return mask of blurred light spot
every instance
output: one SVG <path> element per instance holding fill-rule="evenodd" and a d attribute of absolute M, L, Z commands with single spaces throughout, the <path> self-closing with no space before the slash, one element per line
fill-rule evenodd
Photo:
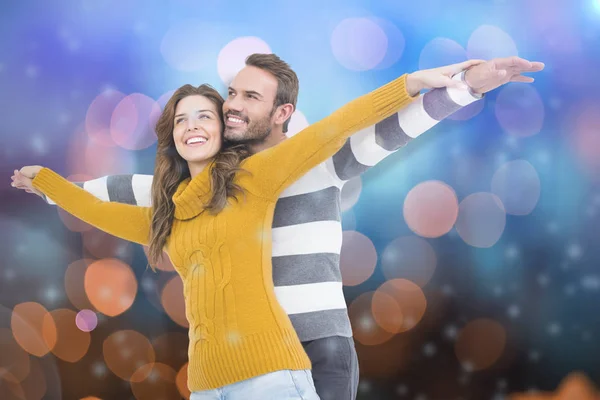
<path fill-rule="evenodd" d="M 565 295 L 569 296 L 573 296 L 576 292 L 576 289 L 574 285 L 572 284 L 567 284 L 564 289 L 564 291 Z"/>
<path fill-rule="evenodd" d="M 292 115 L 288 127 L 288 132 L 286 132 L 286 137 L 291 137 L 298 133 L 310 125 L 307 120 L 305 116 L 301 111 L 296 109 Z"/>
<path fill-rule="evenodd" d="M 188 388 L 188 363 L 186 362 L 179 370 L 176 377 L 176 384 L 180 395 L 186 399 L 189 399 L 191 394 L 190 390 Z"/>
<path fill-rule="evenodd" d="M 41 357 L 47 354 L 56 344 L 57 338 L 56 326 L 53 321 L 47 310 L 40 304 L 32 302 L 28 302 L 15 305 L 11 318 L 11 326 L 14 337 L 16 341 L 24 350 L 33 355 Z M 47 322 L 45 318 L 49 318 Z"/>
<path fill-rule="evenodd" d="M 144 380 L 152 370 L 147 368 L 136 374 L 137 371 L 146 365 L 154 363 L 155 359 L 155 352 L 149 340 L 141 334 L 132 330 L 122 330 L 112 334 L 103 341 L 103 353 L 106 365 L 113 373 L 122 379 L 140 382 Z"/>
<path fill-rule="evenodd" d="M 331 40 L 331 45 L 332 51 L 337 61 L 344 67 L 350 70 L 357 71 L 364 71 L 372 69 L 383 61 L 388 47 L 388 40 L 386 35 L 382 28 L 373 20 L 366 18 L 349 18 L 343 20 L 337 25 L 332 33 Z"/>
<path fill-rule="evenodd" d="M 418 235 L 430 238 L 434 238 L 439 237 L 449 232 L 456 221 L 458 213 L 458 201 L 455 192 L 450 186 L 443 182 L 437 181 L 426 181 L 417 185 L 410 190 L 406 197 L 403 210 L 405 219 L 410 229 Z"/>
<path fill-rule="evenodd" d="M 500 198 L 507 214 L 518 215 L 526 215 L 532 212 L 538 202 L 540 195 L 540 180 L 536 170 L 528 161 L 522 160 L 515 160 L 502 165 L 494 174 L 491 185 L 493 193 Z"/>
<path fill-rule="evenodd" d="M 587 290 L 589 290 L 596 291 L 600 289 L 600 279 L 598 276 L 594 275 L 587 275 L 583 277 L 582 276 L 581 283 L 582 287 Z"/>
<path fill-rule="evenodd" d="M 518 257 L 520 253 L 517 247 L 513 245 L 512 245 L 508 247 L 505 252 L 506 257 L 510 259 L 514 259 Z"/>
<path fill-rule="evenodd" d="M 549 284 L 550 280 L 548 276 L 544 274 L 540 274 L 537 278 L 537 281 L 540 286 L 545 287 Z"/>
<path fill-rule="evenodd" d="M 504 230 L 506 223 L 506 214 L 502 202 L 495 194 L 480 192 L 468 196 L 459 204 L 459 212 L 456 224 L 456 229 L 461 238 L 468 244 L 475 247 L 486 248 L 493 246 L 500 238 Z"/>
<path fill-rule="evenodd" d="M 400 396 L 405 396 L 408 394 L 409 390 L 406 384 L 401 384 L 397 386 L 396 390 L 396 394 Z"/>
<path fill-rule="evenodd" d="M 538 362 L 541 357 L 540 353 L 536 351 L 530 351 L 529 354 L 529 360 L 533 362 Z"/>
<path fill-rule="evenodd" d="M 568 129 L 572 131 L 572 140 L 580 162 L 596 178 L 600 178 L 600 133 L 600 115 L 597 110 L 600 109 L 600 102 L 591 102 L 587 103 L 580 103 L 575 106 L 576 112 L 575 116 L 572 120 L 568 122 Z"/>
<path fill-rule="evenodd" d="M 428 343 L 424 345 L 423 350 L 423 354 L 427 357 L 433 357 L 437 352 L 437 348 L 435 344 L 433 343 Z"/>
<path fill-rule="evenodd" d="M 33 79 L 38 77 L 39 75 L 39 67 L 32 65 L 30 65 L 25 68 L 25 73 L 27 77 Z"/>
<path fill-rule="evenodd" d="M 139 93 L 134 93 L 122 99 L 113 111 L 110 122 L 110 130 L 111 136 L 115 143 L 123 148 L 130 150 L 142 150 L 152 145 L 158 140 L 155 131 L 155 126 L 161 114 L 161 110 L 159 104 L 149 97 Z"/>
<path fill-rule="evenodd" d="M 516 305 L 511 305 L 508 309 L 507 313 L 509 316 L 509 317 L 514 319 L 515 318 L 519 317 L 521 313 L 520 307 Z"/>
<path fill-rule="evenodd" d="M 35 134 L 31 139 L 31 145 L 32 149 L 36 155 L 40 156 L 46 154 L 48 149 L 47 141 L 39 134 Z"/>
<path fill-rule="evenodd" d="M 156 102 L 157 103 L 159 107 L 161 112 L 164 111 L 165 107 L 167 103 L 171 98 L 175 92 L 177 90 L 171 90 L 167 92 L 160 96 Z"/>
<path fill-rule="evenodd" d="M 107 373 L 107 369 L 106 365 L 102 362 L 97 362 L 92 365 L 92 373 L 95 377 L 99 378 L 103 378 L 106 374 Z"/>
<path fill-rule="evenodd" d="M 84 248 L 94 257 L 99 259 L 106 258 L 117 258 L 125 262 L 130 263 L 132 260 L 132 243 L 125 240 L 109 234 L 98 229 L 93 229 L 82 234 Z"/>
<path fill-rule="evenodd" d="M 372 301 L 374 292 L 366 292 L 357 297 L 349 306 L 349 315 L 352 325 L 355 339 L 364 345 L 377 345 L 385 342 L 391 338 L 394 334 L 386 331 L 379 326 L 375 320 L 372 311 Z"/>
<path fill-rule="evenodd" d="M 393 333 L 397 333 L 402 331 L 403 319 L 402 311 L 398 303 L 395 298 L 384 292 L 378 290 L 374 292 L 372 299 L 372 314 L 375 321 L 379 326 L 388 332 Z"/>
<path fill-rule="evenodd" d="M 76 317 L 76 324 L 79 329 L 84 332 L 91 332 L 97 327 L 98 321 L 96 314 L 93 311 L 84 309 L 79 312 Z"/>
<path fill-rule="evenodd" d="M 76 324 L 76 318 L 77 314 L 74 311 L 66 309 L 57 309 L 47 314 L 44 320 L 44 328 L 47 324 L 51 336 L 55 329 L 57 338 L 55 346 L 52 349 L 52 353 L 57 357 L 65 361 L 73 363 L 79 361 L 87 352 L 89 348 L 91 340 L 90 334 L 79 329 Z"/>
<path fill-rule="evenodd" d="M 94 177 L 99 177 L 111 175 L 134 173 L 136 162 L 132 152 L 116 146 L 110 147 L 89 138 L 81 128 L 77 128 L 70 139 L 67 157 L 67 161 L 70 173 L 75 174 L 85 174 Z"/>
<path fill-rule="evenodd" d="M 93 141 L 108 147 L 116 146 L 111 136 L 110 128 L 112 115 L 116 106 L 127 96 L 118 90 L 108 89 L 98 95 L 92 102 L 88 108 L 85 119 L 85 130 L 89 136 Z"/>
<path fill-rule="evenodd" d="M 506 342 L 506 332 L 502 325 L 495 321 L 488 319 L 478 319 L 468 323 L 461 331 L 455 344 L 455 352 L 457 357 L 461 364 L 469 366 L 469 371 L 476 371 L 488 368 L 496 362 L 500 357 L 504 350 Z"/>
<path fill-rule="evenodd" d="M 369 238 L 359 232 L 353 231 L 343 231 L 343 242 L 340 257 L 340 266 L 343 284 L 347 286 L 355 286 L 360 284 L 367 280 L 374 272 L 377 261 L 377 253 L 373 244 Z"/>
<path fill-rule="evenodd" d="M 455 326 L 451 325 L 448 325 L 444 330 L 444 335 L 447 339 L 451 340 L 455 340 L 458 334 L 458 330 Z"/>
<path fill-rule="evenodd" d="M 471 35 L 468 41 L 467 50 L 469 58 L 489 60 L 495 58 L 499 58 L 513 56 L 518 56 L 518 50 L 512 38 L 508 34 L 498 27 L 490 25 L 480 25 Z"/>
<path fill-rule="evenodd" d="M 260 38 L 248 36 L 250 37 L 240 37 L 233 40 L 226 44 L 218 54 L 217 63 L 217 70 L 222 82 L 228 85 L 239 71 L 245 67 L 245 61 L 248 56 L 255 53 L 266 54 L 271 54 L 272 52 L 268 44 Z"/>
<path fill-rule="evenodd" d="M 84 281 L 86 272 L 89 264 L 94 261 L 90 259 L 80 259 L 69 264 L 65 273 L 64 283 L 66 294 L 73 306 L 80 310 L 94 308 L 88 299 L 85 290 Z"/>
<path fill-rule="evenodd" d="M 543 125 L 545 114 L 543 101 L 534 86 L 523 83 L 513 83 L 513 84 L 502 87 L 496 98 L 495 109 L 495 115 L 503 129 L 509 134 L 521 137 L 531 136 L 540 132 Z"/>
<path fill-rule="evenodd" d="M 183 327 L 187 328 L 190 326 L 186 316 L 184 293 L 183 283 L 181 277 L 178 275 L 174 275 L 164 287 L 161 294 L 161 301 L 165 311 L 174 322 Z"/>
<path fill-rule="evenodd" d="M 4 386 L 3 383 L 6 383 L 13 396 L 15 396 L 20 400 L 39 400 L 55 398 L 56 393 L 48 393 L 48 377 L 46 372 L 37 358 L 30 358 L 30 368 L 29 373 L 22 382 L 17 382 L 14 376 L 7 372 L 0 374 L 0 390 Z M 7 400 L 16 398 L 11 396 L 5 399 Z"/>
<path fill-rule="evenodd" d="M 550 324 L 549 323 L 547 330 L 549 335 L 550 334 L 552 336 L 558 336 L 561 334 L 562 330 L 561 324 L 554 322 Z"/>
<path fill-rule="evenodd" d="M 90 301 L 98 311 L 108 316 L 113 317 L 121 314 L 130 308 L 134 301 L 137 291 L 137 281 L 131 269 L 127 264 L 115 259 L 102 259 L 94 262 L 88 266 L 84 280 L 84 285 L 87 296 Z"/>
<path fill-rule="evenodd" d="M 431 278 L 435 270 L 437 263 L 437 258 L 433 247 L 425 240 L 417 237 L 407 236 L 396 239 L 386 246 L 381 257 L 381 264 L 384 275 L 389 279 L 403 278 L 411 281 L 421 287 L 425 286 Z"/>
<path fill-rule="evenodd" d="M 166 33 L 161 42 L 160 47 L 161 54 L 169 66 L 177 71 L 192 72 L 197 71 L 210 65 L 212 58 L 208 57 L 206 50 L 207 38 L 214 37 L 215 31 L 204 22 L 199 20 L 188 19 L 177 23 Z"/>
<path fill-rule="evenodd" d="M 421 70 L 441 67 L 447 65 L 463 62 L 467 60 L 467 56 L 466 51 L 460 44 L 453 40 L 441 37 L 436 37 L 426 44 L 422 50 L 419 57 L 419 69 Z"/>
<path fill-rule="evenodd" d="M 47 305 L 55 305 L 60 298 L 61 298 L 61 294 L 55 287 L 51 286 L 46 288 L 45 287 L 43 294 L 44 301 L 45 301 Z"/>
<path fill-rule="evenodd" d="M 165 364 L 175 369 L 179 369 L 182 365 L 186 363 L 188 358 L 188 348 L 189 340 L 188 335 L 180 332 L 168 332 L 152 340 L 152 345 L 156 355 L 156 362 Z"/>
<path fill-rule="evenodd" d="M 131 387 L 136 400 L 172 399 L 179 398 L 179 392 L 176 383 L 176 371 L 167 365 L 159 363 L 154 363 L 143 366 L 133 374 Z"/>
<path fill-rule="evenodd" d="M 582 247 L 578 244 L 574 243 L 568 246 L 567 251 L 568 255 L 571 259 L 576 260 L 580 259 L 582 257 L 583 253 Z"/>
<path fill-rule="evenodd" d="M 362 187 L 362 181 L 359 175 L 358 177 L 353 178 L 346 182 L 342 188 L 341 195 L 341 211 L 344 212 L 350 210 L 358 201 L 361 193 Z"/>
<path fill-rule="evenodd" d="M 382 29 L 387 39 L 387 50 L 383 58 L 375 68 L 377 70 L 387 69 L 396 63 L 401 57 L 405 48 L 405 39 L 402 33 L 395 24 L 387 20 L 379 18 L 369 18 L 372 20 Z"/>
<path fill-rule="evenodd" d="M 28 354 L 15 340 L 10 329 L 0 328 L 0 379 L 6 374 L 10 374 L 13 379 L 17 382 L 21 382 L 28 376 L 30 369 L 30 359 Z"/>
<path fill-rule="evenodd" d="M 408 331 L 415 327 L 421 320 L 426 310 L 427 302 L 424 294 L 420 287 L 411 281 L 404 279 L 392 279 L 385 282 L 376 290 L 376 294 L 382 293 L 394 299 L 398 306 L 402 314 L 402 323 L 396 331 L 396 333 Z M 383 319 L 380 316 L 379 320 Z"/>

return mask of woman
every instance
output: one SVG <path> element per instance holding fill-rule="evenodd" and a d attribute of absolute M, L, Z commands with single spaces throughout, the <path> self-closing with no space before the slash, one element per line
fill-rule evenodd
<path fill-rule="evenodd" d="M 48 169 L 40 167 L 28 167 L 21 171 L 33 178 L 33 188 L 45 194 L 65 210 L 88 223 L 111 234 L 149 247 L 150 262 L 155 264 L 164 248 L 183 281 L 190 340 L 189 350 L 188 385 L 194 399 L 220 399 L 235 388 L 242 398 L 252 398 L 253 384 L 265 385 L 265 378 L 272 386 L 265 393 L 277 399 L 318 399 L 310 374 L 310 363 L 288 317 L 275 299 L 271 267 L 271 225 L 275 203 L 280 193 L 306 172 L 333 155 L 350 135 L 393 114 L 412 100 L 405 88 L 406 74 L 394 81 L 349 103 L 333 114 L 278 145 L 251 156 L 244 148 L 223 143 L 222 97 L 206 84 L 196 88 L 186 85 L 176 91 L 165 107 L 157 125 L 158 146 L 152 193 L 152 207 L 141 207 L 101 201 Z"/>

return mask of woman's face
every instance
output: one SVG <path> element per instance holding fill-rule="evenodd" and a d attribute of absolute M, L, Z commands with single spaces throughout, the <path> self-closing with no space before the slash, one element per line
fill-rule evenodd
<path fill-rule="evenodd" d="M 178 102 L 175 110 L 173 135 L 176 148 L 180 156 L 187 161 L 191 170 L 202 170 L 221 149 L 222 141 L 222 122 L 220 118 L 215 105 L 206 97 L 199 95 L 193 95 L 184 98 Z"/>

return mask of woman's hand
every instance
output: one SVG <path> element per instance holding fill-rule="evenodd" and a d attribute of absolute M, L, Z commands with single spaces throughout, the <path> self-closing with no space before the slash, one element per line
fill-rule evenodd
<path fill-rule="evenodd" d="M 43 194 L 34 188 L 32 182 L 35 177 L 43 167 L 39 166 L 26 166 L 18 170 L 14 170 L 14 173 L 11 177 L 12 181 L 11 186 L 19 189 L 24 190 L 28 193 L 32 193 L 36 194 L 41 197 L 43 197 Z"/>
<path fill-rule="evenodd" d="M 465 83 L 458 80 L 453 80 L 452 77 L 457 74 L 474 66 L 485 63 L 485 60 L 479 60 L 475 59 L 459 63 L 432 69 L 420 70 L 412 73 L 407 76 L 406 86 L 408 93 L 412 96 L 417 95 L 421 90 L 448 87 L 466 90 L 469 88 Z"/>

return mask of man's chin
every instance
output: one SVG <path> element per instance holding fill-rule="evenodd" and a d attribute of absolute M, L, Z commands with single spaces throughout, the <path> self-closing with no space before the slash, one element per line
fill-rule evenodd
<path fill-rule="evenodd" d="M 229 141 L 235 142 L 242 141 L 246 140 L 246 131 L 245 129 L 237 128 L 227 128 L 224 132 L 224 138 Z"/>

